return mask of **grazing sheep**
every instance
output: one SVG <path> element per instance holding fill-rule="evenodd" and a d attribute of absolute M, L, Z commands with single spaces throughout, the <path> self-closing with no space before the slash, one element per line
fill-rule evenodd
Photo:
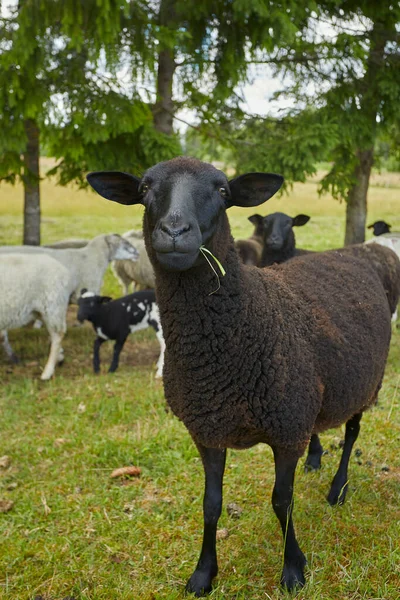
<path fill-rule="evenodd" d="M 95 293 L 100 293 L 104 275 L 109 263 L 116 259 L 129 259 L 133 261 L 138 259 L 138 252 L 128 241 L 117 234 L 103 234 L 94 238 L 83 248 L 52 249 L 41 246 L 0 246 L 0 254 L 18 253 L 35 254 L 46 254 L 56 259 L 70 270 L 75 286 L 70 298 L 71 303 L 77 303 L 82 288 L 90 289 Z"/>
<path fill-rule="evenodd" d="M 2 291 L 0 297 L 0 330 L 3 334 L 3 342 L 7 353 L 15 362 L 16 358 L 8 341 L 7 330 L 24 326 L 38 316 L 43 320 L 50 335 L 51 345 L 49 357 L 41 376 L 41 380 L 47 380 L 53 375 L 56 363 L 63 361 L 63 352 L 61 343 L 66 330 L 66 316 L 69 298 L 73 288 L 73 283 L 69 270 L 52 257 L 45 255 L 14 253 L 0 256 L 0 287 Z"/>
<path fill-rule="evenodd" d="M 305 558 L 296 539 L 292 518 L 294 476 L 297 463 L 313 435 L 346 422 L 346 432 L 342 458 L 328 496 L 331 505 L 343 503 L 347 490 L 347 470 L 352 447 L 357 437 L 363 412 L 375 403 L 382 380 L 391 337 L 390 311 L 385 289 L 371 262 L 348 251 L 332 251 L 301 256 L 266 269 L 242 265 L 234 246 L 226 211 L 231 206 L 257 206 L 269 199 L 281 186 L 283 178 L 274 174 L 249 173 L 228 181 L 224 174 L 211 165 L 191 158 L 180 157 L 151 167 L 141 179 L 124 173 L 102 172 L 88 174 L 89 183 L 104 197 L 126 205 L 142 203 L 145 207 L 144 230 L 147 250 L 155 271 L 157 297 L 166 346 L 163 378 L 166 399 L 174 413 L 184 422 L 199 450 L 205 471 L 204 539 L 198 564 L 187 585 L 187 590 L 199 596 L 210 591 L 218 569 L 216 551 L 216 531 L 222 505 L 222 486 L 227 448 L 247 448 L 263 441 L 273 449 L 276 480 L 271 501 L 284 537 L 284 560 L 281 584 L 290 590 L 303 585 Z M 217 258 L 227 273 L 216 277 L 219 262 L 213 270 L 203 254 L 206 250 Z M 381 249 L 390 261 L 396 261 L 395 286 L 400 281 L 400 264 L 389 249 Z"/>
<path fill-rule="evenodd" d="M 78 301 L 79 308 L 77 317 L 80 322 L 87 320 L 91 322 L 96 333 L 97 337 L 94 343 L 93 366 L 95 374 L 100 371 L 100 358 L 99 354 L 100 346 L 107 340 L 115 340 L 114 353 L 109 372 L 115 372 L 118 367 L 120 353 L 129 334 L 151 326 L 155 331 L 161 347 L 160 355 L 158 360 L 156 377 L 162 377 L 165 345 L 160 324 L 159 313 L 154 290 L 141 291 L 113 300 L 109 297 L 97 295 L 83 288 L 82 294 Z"/>
<path fill-rule="evenodd" d="M 381 220 L 375 222 L 367 227 L 369 229 L 373 229 L 373 235 L 375 236 L 379 236 L 386 233 L 390 233 L 391 225 L 387 224 L 385 221 Z"/>
<path fill-rule="evenodd" d="M 130 285 L 133 284 L 134 290 L 141 289 L 153 289 L 155 286 L 155 277 L 153 268 L 147 254 L 142 231 L 131 230 L 121 235 L 126 239 L 136 248 L 139 254 L 139 259 L 135 262 L 128 260 L 115 260 L 112 264 L 112 268 L 114 273 L 121 284 L 124 296 L 128 294 Z"/>

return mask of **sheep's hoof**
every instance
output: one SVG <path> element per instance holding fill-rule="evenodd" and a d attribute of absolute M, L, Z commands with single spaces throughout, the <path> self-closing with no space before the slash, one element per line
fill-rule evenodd
<path fill-rule="evenodd" d="M 296 565 L 284 565 L 281 580 L 281 586 L 288 590 L 288 591 L 292 593 L 296 593 L 301 588 L 305 585 L 305 579 L 303 570 L 306 563 L 305 557 L 302 557 L 302 564 Z"/>
<path fill-rule="evenodd" d="M 319 454 L 309 454 L 304 465 L 304 470 L 306 473 L 316 471 L 320 469 L 321 469 L 321 455 Z"/>
<path fill-rule="evenodd" d="M 50 380 L 53 374 L 54 373 L 50 373 L 50 374 L 44 372 L 44 374 L 43 372 L 40 378 L 43 382 L 44 381 Z"/>
<path fill-rule="evenodd" d="M 339 505 L 343 505 L 345 501 L 348 487 L 347 482 L 342 486 L 337 486 L 333 484 L 327 497 L 328 503 L 332 506 Z"/>
<path fill-rule="evenodd" d="M 15 365 L 20 363 L 20 359 L 15 354 L 11 354 L 9 357 L 10 362 Z"/>
<path fill-rule="evenodd" d="M 185 590 L 188 593 L 194 593 L 196 597 L 201 597 L 211 592 L 212 588 L 212 581 L 213 577 L 211 576 L 209 571 L 204 571 L 196 570 L 192 575 L 187 584 Z"/>

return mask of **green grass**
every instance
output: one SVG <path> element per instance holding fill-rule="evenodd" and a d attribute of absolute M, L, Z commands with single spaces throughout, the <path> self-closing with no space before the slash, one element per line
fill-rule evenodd
<path fill-rule="evenodd" d="M 9 455 L 11 467 L 0 469 L 0 499 L 14 501 L 13 509 L 0 515 L 0 596 L 1 600 L 62 599 L 71 595 L 77 600 L 173 600 L 184 598 L 184 585 L 196 563 L 201 544 L 203 473 L 197 452 L 183 425 L 166 410 L 162 386 L 154 377 L 159 347 L 153 332 L 146 331 L 131 337 L 122 353 L 120 370 L 112 376 L 106 373 L 112 351 L 110 343 L 102 348 L 102 375 L 94 376 L 91 371 L 92 332 L 89 326 L 73 327 L 75 308 L 71 307 L 65 345 L 66 361 L 49 383 L 37 379 L 48 355 L 46 331 L 27 328 L 10 332 L 10 339 L 23 364 L 13 367 L 0 354 L 0 456 Z M 365 414 L 356 446 L 363 454 L 351 459 L 349 492 L 345 506 L 332 509 L 324 500 L 340 457 L 338 446 L 344 428 L 325 433 L 321 438 L 327 451 L 321 472 L 306 475 L 299 466 L 296 481 L 294 519 L 299 542 L 308 559 L 307 585 L 298 595 L 299 600 L 398 600 L 400 575 L 400 411 L 400 330 L 395 330 L 385 379 L 377 407 Z M 245 452 L 229 451 L 224 490 L 224 503 L 235 502 L 244 508 L 241 518 L 234 521 L 223 511 L 219 526 L 229 529 L 229 537 L 218 542 L 220 572 L 211 598 L 221 600 L 254 600 L 286 598 L 279 588 L 282 548 L 281 534 L 270 501 L 273 484 L 273 460 L 270 448 L 260 445 Z M 100 232 L 121 231 L 140 226 L 142 210 L 108 203 L 89 193 L 58 189 L 43 183 L 43 242 L 69 237 L 93 236 Z M 318 250 L 342 245 L 344 206 L 328 198 L 317 198 L 315 182 L 295 186 L 290 196 L 274 199 L 259 211 L 264 214 L 278 210 L 294 215 L 301 212 L 312 215 L 310 223 L 296 231 L 299 246 Z M 0 189 L 0 243 L 18 243 L 21 238 L 21 189 L 2 185 Z M 370 221 L 383 217 L 400 231 L 400 189 L 373 187 L 370 193 Z M 232 209 L 229 213 L 235 236 L 249 236 L 252 227 L 245 218 L 255 210 Z M 142 467 L 141 478 L 124 481 L 109 478 L 114 468 L 132 464 Z M 119 295 L 119 286 L 108 271 L 104 291 Z"/>

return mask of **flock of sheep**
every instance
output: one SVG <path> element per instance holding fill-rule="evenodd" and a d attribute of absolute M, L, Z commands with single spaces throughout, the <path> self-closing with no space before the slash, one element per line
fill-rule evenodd
<path fill-rule="evenodd" d="M 103 340 L 116 338 L 111 326 L 118 320 L 127 335 L 137 326 L 127 318 L 134 313 L 159 333 L 164 365 L 162 369 L 165 397 L 175 415 L 183 421 L 200 453 L 205 471 L 204 514 L 204 536 L 198 563 L 185 588 L 199 597 L 210 591 L 218 569 L 216 547 L 217 522 L 221 513 L 223 479 L 227 448 L 245 449 L 263 441 L 273 449 L 275 465 L 275 483 L 271 503 L 281 526 L 284 543 L 284 560 L 280 583 L 290 591 L 304 584 L 305 558 L 296 537 L 292 519 L 294 478 L 297 462 L 308 448 L 306 466 L 315 469 L 321 466 L 322 447 L 318 434 L 346 422 L 346 433 L 341 461 L 327 497 L 331 505 L 344 503 L 348 487 L 348 464 L 363 412 L 374 404 L 381 386 L 391 337 L 391 320 L 400 298 L 400 262 L 395 253 L 396 235 L 386 232 L 376 238 L 380 243 L 357 245 L 321 253 L 296 250 L 293 226 L 303 226 L 310 218 L 303 214 L 293 218 L 281 213 L 249 217 L 256 229 L 249 240 L 233 241 L 226 212 L 230 206 L 255 207 L 270 199 L 283 184 L 279 175 L 251 172 L 231 180 L 211 165 L 194 159 L 181 157 L 153 166 L 140 178 L 120 172 L 99 172 L 88 175 L 89 184 L 103 197 L 127 205 L 144 204 L 144 240 L 136 234 L 100 236 L 82 248 L 34 249 L 0 247 L 1 276 L 6 295 L 0 299 L 0 331 L 23 325 L 39 314 L 52 335 L 52 348 L 42 379 L 49 378 L 60 355 L 60 343 L 53 341 L 54 335 L 63 338 L 67 301 L 78 301 L 81 320 L 91 319 L 98 337 L 94 355 L 95 371 L 99 365 L 98 349 Z M 113 302 L 99 295 L 103 274 L 109 261 L 126 259 L 113 265 L 127 292 L 132 279 L 156 290 L 158 300 L 147 294 L 134 303 L 130 295 Z M 102 245 L 96 282 L 83 280 L 83 264 L 90 259 L 90 248 Z M 142 261 L 143 270 L 153 279 L 144 282 L 130 271 Z M 116 368 L 120 349 L 117 345 L 110 371 Z M 33 264 L 37 264 L 35 275 L 31 277 Z M 87 257 L 75 262 L 73 256 Z"/>

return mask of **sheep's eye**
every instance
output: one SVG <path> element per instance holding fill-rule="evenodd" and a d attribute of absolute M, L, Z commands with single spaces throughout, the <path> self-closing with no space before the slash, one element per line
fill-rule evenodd
<path fill-rule="evenodd" d="M 146 194 L 149 191 L 150 187 L 148 184 L 144 183 L 143 183 L 140 190 L 142 194 Z"/>
<path fill-rule="evenodd" d="M 222 186 L 218 188 L 218 192 L 219 192 L 221 196 L 226 197 L 228 196 L 228 192 L 226 188 Z"/>

